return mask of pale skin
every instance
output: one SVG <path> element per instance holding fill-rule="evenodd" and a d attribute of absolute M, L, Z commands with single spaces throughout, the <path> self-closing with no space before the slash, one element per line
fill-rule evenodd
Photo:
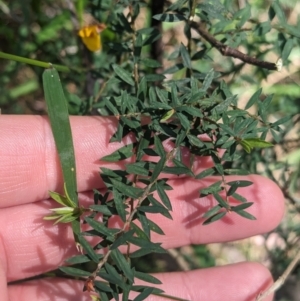
<path fill-rule="evenodd" d="M 71 227 L 65 224 L 53 225 L 52 221 L 45 221 L 41 218 L 48 213 L 48 209 L 57 206 L 53 201 L 48 200 L 48 190 L 61 192 L 63 183 L 54 142 L 48 120 L 40 116 L 10 116 L 0 115 L 0 276 L 0 293 L 2 301 L 44 301 L 48 300 L 59 301 L 75 301 L 90 300 L 89 294 L 82 292 L 83 282 L 71 280 L 49 278 L 12 285 L 8 283 L 37 275 L 54 269 L 63 263 L 66 258 L 76 254 Z M 164 248 L 172 248 L 192 244 L 202 244 L 237 240 L 272 230 L 279 224 L 284 212 L 284 200 L 280 189 L 271 181 L 263 177 L 251 175 L 242 179 L 254 181 L 254 185 L 238 190 L 241 194 L 255 204 L 247 210 L 258 219 L 252 222 L 233 213 L 222 220 L 203 227 L 201 215 L 213 204 L 211 199 L 199 199 L 199 190 L 216 180 L 195 181 L 187 178 L 172 177 L 170 184 L 175 190 L 168 192 L 173 206 L 173 221 L 157 215 L 150 216 L 165 232 L 165 236 L 152 235 L 154 240 L 163 243 Z M 253 301 L 260 292 L 266 290 L 273 282 L 270 272 L 259 263 L 246 262 L 231 265 L 187 272 L 169 273 L 156 275 L 164 284 L 160 286 L 168 294 L 195 301 Z M 99 166 L 119 168 L 124 164 L 105 164 L 98 159 L 121 146 L 117 143 L 107 145 L 116 123 L 111 119 L 92 117 L 72 117 L 71 121 L 74 140 L 77 169 L 77 178 L 80 201 L 84 204 L 92 203 L 91 188 L 104 188 L 99 176 Z M 195 168 L 198 172 L 208 167 L 211 161 L 207 158 L 196 161 Z M 152 295 L 147 300 L 166 300 Z M 132 137 L 127 137 L 124 142 L 129 142 Z M 272 301 L 272 295 L 264 300 Z M 230 177 L 231 182 L 238 177 Z"/>

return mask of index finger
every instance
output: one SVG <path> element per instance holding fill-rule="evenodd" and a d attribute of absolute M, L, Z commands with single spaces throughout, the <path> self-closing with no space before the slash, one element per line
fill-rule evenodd
<path fill-rule="evenodd" d="M 42 116 L 18 115 L 1 115 L 0 120 L 0 199 L 0 208 L 33 202 L 45 199 L 49 197 L 48 191 L 62 191 L 63 182 L 60 165 L 53 137 L 48 119 Z M 124 167 L 124 162 L 114 163 L 100 162 L 100 158 L 111 153 L 124 145 L 132 142 L 134 138 L 129 135 L 125 137 L 121 143 L 108 143 L 114 132 L 117 123 L 116 119 L 107 117 L 93 117 L 73 116 L 70 118 L 72 130 L 76 161 L 78 192 L 82 192 L 95 188 L 102 188 L 104 185 L 99 175 L 100 167 L 115 168 L 120 168 Z M 211 161 L 206 157 L 201 157 L 195 163 L 196 167 L 207 168 Z"/>

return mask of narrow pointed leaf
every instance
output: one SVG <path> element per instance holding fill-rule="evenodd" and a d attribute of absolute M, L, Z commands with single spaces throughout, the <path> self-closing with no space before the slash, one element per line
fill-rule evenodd
<path fill-rule="evenodd" d="M 105 156 L 101 158 L 101 161 L 111 162 L 115 162 L 129 158 L 133 155 L 133 153 L 134 147 L 137 145 L 134 143 L 123 146 L 109 155 Z"/>
<path fill-rule="evenodd" d="M 60 270 L 68 275 L 70 275 L 76 277 L 87 277 L 91 275 L 91 273 L 84 270 L 78 269 L 79 268 L 67 267 L 59 267 L 59 271 Z"/>
<path fill-rule="evenodd" d="M 140 301 L 144 300 L 153 292 L 154 288 L 146 288 L 145 290 L 136 297 L 135 297 L 133 301 Z"/>
<path fill-rule="evenodd" d="M 113 188 L 113 193 L 114 201 L 116 208 L 118 214 L 122 221 L 125 222 L 126 220 L 126 216 L 125 205 L 123 201 L 123 197 L 122 197 L 121 193 L 119 193 L 117 189 Z"/>
<path fill-rule="evenodd" d="M 243 210 L 235 210 L 235 212 L 243 217 L 244 217 L 251 220 L 256 220 L 256 218 L 251 214 Z"/>
<path fill-rule="evenodd" d="M 76 207 L 78 204 L 75 158 L 72 135 L 66 98 L 65 98 L 58 72 L 52 68 L 44 71 L 43 76 L 43 85 L 48 111 L 48 113 L 55 142 L 56 147 L 58 152 L 65 184 L 71 200 Z M 78 239 L 77 235 L 80 231 L 80 224 L 78 220 L 72 221 L 72 228 L 76 244 L 78 244 Z"/>
<path fill-rule="evenodd" d="M 113 259 L 117 266 L 131 282 L 133 282 L 133 278 L 134 276 L 129 264 L 130 263 L 126 260 L 124 256 L 118 249 L 114 249 L 111 253 L 111 258 Z"/>
<path fill-rule="evenodd" d="M 159 196 L 162 202 L 167 208 L 167 209 L 171 211 L 172 209 L 172 205 L 169 198 L 164 189 L 159 183 L 156 183 L 156 188 Z"/>
<path fill-rule="evenodd" d="M 90 243 L 87 242 L 85 238 L 80 235 L 79 234 L 78 239 L 79 241 L 84 250 L 91 259 L 96 263 L 98 263 L 99 259 L 98 255 L 95 252 L 90 244 Z"/>
<path fill-rule="evenodd" d="M 135 277 L 144 281 L 155 284 L 162 284 L 162 282 L 160 280 L 153 276 L 149 274 L 136 271 L 135 270 L 134 276 L 135 274 Z"/>
<path fill-rule="evenodd" d="M 134 86 L 134 81 L 130 73 L 128 72 L 124 69 L 118 65 L 117 64 L 113 64 L 113 66 L 112 66 L 117 76 L 118 76 L 125 82 L 132 86 Z"/>

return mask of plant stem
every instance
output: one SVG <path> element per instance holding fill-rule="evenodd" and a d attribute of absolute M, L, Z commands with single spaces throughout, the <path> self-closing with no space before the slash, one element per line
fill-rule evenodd
<path fill-rule="evenodd" d="M 16 61 L 27 64 L 34 65 L 40 67 L 46 68 L 53 67 L 59 71 L 66 72 L 70 72 L 70 70 L 68 67 L 60 65 L 54 64 L 49 63 L 51 62 L 45 62 L 33 59 L 26 58 L 19 56 L 14 55 L 6 53 L 0 51 L 0 58 L 1 58 L 9 60 Z"/>

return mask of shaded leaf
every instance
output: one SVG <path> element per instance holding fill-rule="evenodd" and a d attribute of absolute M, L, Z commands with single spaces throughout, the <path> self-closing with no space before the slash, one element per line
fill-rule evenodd
<path fill-rule="evenodd" d="M 249 213 L 243 210 L 235 210 L 235 212 L 243 217 L 244 217 L 251 220 L 256 220 L 256 218 L 252 215 Z"/>
<path fill-rule="evenodd" d="M 115 151 L 109 155 L 102 157 L 100 160 L 108 162 L 114 162 L 126 159 L 132 156 L 133 156 L 133 151 L 136 145 L 136 143 L 134 143 L 126 145 Z"/>
<path fill-rule="evenodd" d="M 99 257 L 95 252 L 90 244 L 90 243 L 87 242 L 85 238 L 80 235 L 79 234 L 78 239 L 81 245 L 89 257 L 96 263 L 98 263 L 99 259 Z"/>
<path fill-rule="evenodd" d="M 124 223 L 126 220 L 126 213 L 125 208 L 124 199 L 121 193 L 119 193 L 117 189 L 113 188 L 113 198 L 116 209 L 119 216 Z"/>
<path fill-rule="evenodd" d="M 110 249 L 113 250 L 117 248 L 122 245 L 126 244 L 134 234 L 135 230 L 131 229 L 133 230 L 130 230 L 126 232 L 121 234 L 114 242 L 111 246 Z"/>
<path fill-rule="evenodd" d="M 262 88 L 261 88 L 253 94 L 247 103 L 245 107 L 245 110 L 247 110 L 254 104 L 258 101 L 262 91 Z"/>
<path fill-rule="evenodd" d="M 220 212 L 212 216 L 203 222 L 203 225 L 206 225 L 216 221 L 219 220 L 226 215 L 226 212 L 224 211 L 222 212 Z"/>
<path fill-rule="evenodd" d="M 190 55 L 189 54 L 185 46 L 181 43 L 180 47 L 180 51 L 183 63 L 184 66 L 190 69 L 192 68 L 191 63 Z"/>
<path fill-rule="evenodd" d="M 157 284 L 162 284 L 162 282 L 160 280 L 153 276 L 149 274 L 136 271 L 135 270 L 134 276 L 137 278 L 150 283 Z"/>
<path fill-rule="evenodd" d="M 159 21 L 166 22 L 177 22 L 186 20 L 184 16 L 180 14 L 174 13 L 173 14 L 169 13 L 169 14 L 164 13 L 162 14 L 158 14 L 153 16 L 153 18 Z"/>
<path fill-rule="evenodd" d="M 125 82 L 132 86 L 134 86 L 134 81 L 130 73 L 128 72 L 124 69 L 118 65 L 117 64 L 113 64 L 112 66 L 117 76 L 118 76 Z"/>
<path fill-rule="evenodd" d="M 157 182 L 156 184 L 156 188 L 159 196 L 162 202 L 167 208 L 168 210 L 172 210 L 172 206 L 169 198 L 164 189 L 162 185 L 159 185 L 161 184 Z"/>
<path fill-rule="evenodd" d="M 114 249 L 111 253 L 111 258 L 113 259 L 117 266 L 124 274 L 131 283 L 133 282 L 133 278 L 134 276 L 128 261 L 126 260 L 124 256 L 118 249 Z"/>
<path fill-rule="evenodd" d="M 79 268 L 67 267 L 59 267 L 59 271 L 60 270 L 68 275 L 76 277 L 88 277 L 92 274 L 91 273 L 84 270 L 78 269 Z"/>
<path fill-rule="evenodd" d="M 145 290 L 136 297 L 135 297 L 133 301 L 140 301 L 144 300 L 153 292 L 154 288 L 146 288 Z"/>

